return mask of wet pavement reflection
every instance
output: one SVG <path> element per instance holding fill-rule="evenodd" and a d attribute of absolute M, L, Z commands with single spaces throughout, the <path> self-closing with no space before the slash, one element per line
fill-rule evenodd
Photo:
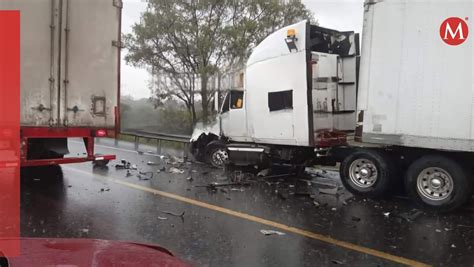
<path fill-rule="evenodd" d="M 400 257 L 432 265 L 474 265 L 474 201 L 456 212 L 448 214 L 427 213 L 419 210 L 402 195 L 376 201 L 354 197 L 342 187 L 336 171 L 328 169 L 309 168 L 305 174 L 297 177 L 283 175 L 289 171 L 283 168 L 260 178 L 253 170 L 234 169 L 225 171 L 211 168 L 204 164 L 183 161 L 179 152 L 172 151 L 167 155 L 154 155 L 152 148 L 142 148 L 144 153 L 129 152 L 127 144 L 120 144 L 118 149 L 110 142 L 97 146 L 98 153 L 115 153 L 118 160 L 109 163 L 109 167 L 95 167 L 88 163 L 22 170 L 21 219 L 21 235 L 27 237 L 98 238 L 116 240 L 125 240 L 158 244 L 170 250 L 178 257 L 200 266 L 310 266 L 346 264 L 351 265 L 400 265 L 393 261 L 293 233 L 289 233 L 251 220 L 244 219 L 120 184 L 120 181 L 180 196 L 300 229 Z M 80 142 L 70 142 L 71 153 L 81 153 Z M 273 230 L 285 234 L 269 233 L 261 230 Z"/>

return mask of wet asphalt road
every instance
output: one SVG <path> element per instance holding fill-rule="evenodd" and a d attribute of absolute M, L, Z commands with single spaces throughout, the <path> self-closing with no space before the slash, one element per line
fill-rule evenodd
<path fill-rule="evenodd" d="M 122 142 L 115 149 L 111 141 L 103 140 L 96 148 L 96 153 L 115 154 L 119 160 L 110 163 L 108 168 L 94 168 L 91 163 L 73 164 L 47 170 L 30 170 L 22 172 L 21 217 L 21 236 L 28 237 L 94 238 L 131 241 L 158 244 L 170 250 L 178 257 L 197 266 L 308 266 L 339 265 L 390 266 L 405 263 L 422 263 L 440 266 L 474 266 L 474 201 L 457 212 L 442 215 L 420 212 L 405 197 L 394 197 L 379 201 L 354 198 L 340 186 L 336 173 L 319 171 L 301 178 L 277 178 L 263 179 L 223 172 L 198 163 L 181 163 L 172 157 L 163 159 L 153 154 L 154 148 L 141 146 L 140 150 L 151 152 L 141 155 L 133 151 L 133 144 Z M 153 173 L 153 178 L 147 180 L 148 173 L 137 178 L 135 170 L 128 178 L 126 170 L 114 168 L 121 158 L 136 164 L 140 171 Z M 242 178 L 251 185 L 212 188 L 198 187 L 212 182 L 229 183 Z M 82 154 L 82 144 L 73 140 L 70 144 L 71 155 Z M 283 231 L 285 235 L 263 235 L 261 229 Z M 168 173 L 172 167 L 184 170 L 182 174 Z M 179 195 L 196 202 L 180 201 Z M 279 224 L 296 230 L 286 231 Z M 158 165 L 146 165 L 149 160 Z M 163 166 L 167 170 L 157 173 Z M 175 216 L 184 212 L 184 217 Z"/>

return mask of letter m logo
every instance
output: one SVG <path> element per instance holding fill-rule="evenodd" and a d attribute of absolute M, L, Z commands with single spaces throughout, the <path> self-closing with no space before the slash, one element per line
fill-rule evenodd
<path fill-rule="evenodd" d="M 451 45 L 459 45 L 463 43 L 467 39 L 469 31 L 466 21 L 458 17 L 451 17 L 442 22 L 440 29 L 440 37 L 446 44 Z"/>

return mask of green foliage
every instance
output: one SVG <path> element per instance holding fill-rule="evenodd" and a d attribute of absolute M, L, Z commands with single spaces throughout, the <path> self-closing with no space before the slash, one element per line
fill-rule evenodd
<path fill-rule="evenodd" d="M 291 1 L 285 2 L 274 0 L 148 0 L 147 10 L 142 15 L 140 22 L 133 26 L 133 33 L 123 37 L 128 53 L 125 58 L 128 63 L 136 66 L 147 67 L 160 76 L 154 92 L 155 104 L 162 105 L 166 100 L 177 99 L 183 101 L 194 122 L 196 118 L 195 95 L 199 96 L 202 109 L 202 116 L 206 119 L 208 114 L 209 104 L 213 97 L 212 91 L 208 88 L 208 77 L 224 72 L 233 65 L 243 63 L 248 57 L 252 49 L 270 33 L 281 27 L 306 19 L 313 19 L 312 13 L 299 1 Z"/>

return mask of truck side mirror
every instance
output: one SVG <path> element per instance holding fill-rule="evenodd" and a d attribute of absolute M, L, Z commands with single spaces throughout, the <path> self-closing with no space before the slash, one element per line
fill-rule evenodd
<path fill-rule="evenodd" d="M 213 94 L 215 94 L 214 97 L 214 110 L 217 114 L 219 111 L 219 91 L 217 91 Z"/>

